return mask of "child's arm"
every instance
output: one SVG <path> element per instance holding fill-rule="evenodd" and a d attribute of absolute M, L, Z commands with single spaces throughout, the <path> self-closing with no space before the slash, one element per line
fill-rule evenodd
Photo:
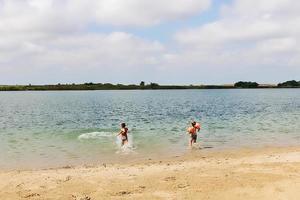
<path fill-rule="evenodd" d="M 122 129 L 121 131 L 115 136 L 119 136 L 122 132 Z"/>
<path fill-rule="evenodd" d="M 185 130 L 187 131 L 186 134 L 190 134 L 189 129 Z"/>

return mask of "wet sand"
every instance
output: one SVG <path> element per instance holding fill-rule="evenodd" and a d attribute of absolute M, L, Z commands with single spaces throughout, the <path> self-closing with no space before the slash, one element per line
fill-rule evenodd
<path fill-rule="evenodd" d="M 80 166 L 74 167 L 68 166 L 57 169 L 15 171 L 0 171 L 0 200 L 13 199 L 58 199 L 83 200 L 106 199 L 208 199 L 270 199 L 275 200 L 283 199 L 296 200 L 300 199 L 300 147 L 285 147 L 283 148 L 242 149 L 219 152 L 203 151 L 192 151 L 186 155 L 164 160 L 149 160 L 123 164 L 108 164 L 100 163 L 94 166 Z"/>

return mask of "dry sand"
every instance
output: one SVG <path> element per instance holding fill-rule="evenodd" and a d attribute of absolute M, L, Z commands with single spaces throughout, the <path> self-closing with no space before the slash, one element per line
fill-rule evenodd
<path fill-rule="evenodd" d="M 117 199 L 228 199 L 274 199 L 300 200 L 300 147 L 283 148 L 244 149 L 222 152 L 214 152 L 196 151 L 182 157 L 177 157 L 167 160 L 149 160 L 137 163 L 115 164 L 103 164 L 96 166 L 74 167 L 68 167 L 57 169 L 22 171 L 0 171 L 0 200 L 30 199 L 68 199 L 72 200 Z"/>

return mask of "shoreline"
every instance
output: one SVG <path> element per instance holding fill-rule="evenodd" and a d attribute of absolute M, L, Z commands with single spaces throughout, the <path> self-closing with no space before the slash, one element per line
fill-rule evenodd
<path fill-rule="evenodd" d="M 300 147 L 296 147 L 266 147 L 257 149 L 247 148 L 222 151 L 193 151 L 182 156 L 175 156 L 171 158 L 144 160 L 122 163 L 101 164 L 81 166 L 67 166 L 59 168 L 33 170 L 0 170 L 0 199 L 100 199 L 217 199 L 300 199 L 300 193 L 300 151 Z"/>
<path fill-rule="evenodd" d="M 98 160 L 81 161 L 72 163 L 68 162 L 64 164 L 58 163 L 60 164 L 53 164 L 41 165 L 40 161 L 38 161 L 34 164 L 29 165 L 27 164 L 24 165 L 20 164 L 16 168 L 15 165 L 11 166 L 0 167 L 0 172 L 25 171 L 56 170 L 70 168 L 74 169 L 79 168 L 95 168 L 100 167 L 103 165 L 124 165 L 141 164 L 167 162 L 177 161 L 181 160 L 188 161 L 201 158 L 204 156 L 210 156 L 227 155 L 225 154 L 234 155 L 240 152 L 242 153 L 247 152 L 255 153 L 256 152 L 265 151 L 269 149 L 271 150 L 280 151 L 281 149 L 284 151 L 288 149 L 290 150 L 295 149 L 300 149 L 300 146 L 290 145 L 268 145 L 256 147 L 250 146 L 244 146 L 217 148 L 210 147 L 204 146 L 199 148 L 199 144 L 197 144 L 191 149 L 187 148 L 185 152 L 169 153 L 160 153 L 140 154 L 135 152 L 127 154 L 127 153 L 115 155 L 111 159 L 106 158 Z"/>
<path fill-rule="evenodd" d="M 81 83 L 73 83 L 43 84 L 13 85 L 0 85 L 0 91 L 30 91 L 34 90 L 38 91 L 65 90 L 155 90 L 160 89 L 165 90 L 165 89 L 169 90 L 176 89 L 248 89 L 263 88 L 267 89 L 272 88 L 300 88 L 300 81 L 290 80 L 291 81 L 286 81 L 282 83 L 260 83 L 248 81 L 241 81 L 233 83 L 221 84 L 169 84 L 159 85 L 161 84 L 151 82 L 147 84 L 143 81 L 138 84 L 102 83 L 95 83 L 91 82 Z"/>
<path fill-rule="evenodd" d="M 0 92 L 45 92 L 52 92 L 50 91 L 57 92 L 78 91 L 164 91 L 168 90 L 172 91 L 181 90 L 244 90 L 269 89 L 300 89 L 300 87 L 266 87 L 248 88 L 228 87 L 216 87 L 208 88 L 210 87 L 207 87 L 203 88 L 169 88 L 149 89 L 48 89 L 38 89 L 30 90 L 26 89 L 22 90 L 1 90 L 0 88 Z"/>

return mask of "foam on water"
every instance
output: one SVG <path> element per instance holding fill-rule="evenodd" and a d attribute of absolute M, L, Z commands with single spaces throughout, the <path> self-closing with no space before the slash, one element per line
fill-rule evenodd
<path fill-rule="evenodd" d="M 104 132 L 100 131 L 102 132 L 94 132 L 84 133 L 78 136 L 79 141 L 80 140 L 95 139 L 99 139 L 105 137 L 113 137 L 114 135 L 113 133 L 109 132 Z"/>

